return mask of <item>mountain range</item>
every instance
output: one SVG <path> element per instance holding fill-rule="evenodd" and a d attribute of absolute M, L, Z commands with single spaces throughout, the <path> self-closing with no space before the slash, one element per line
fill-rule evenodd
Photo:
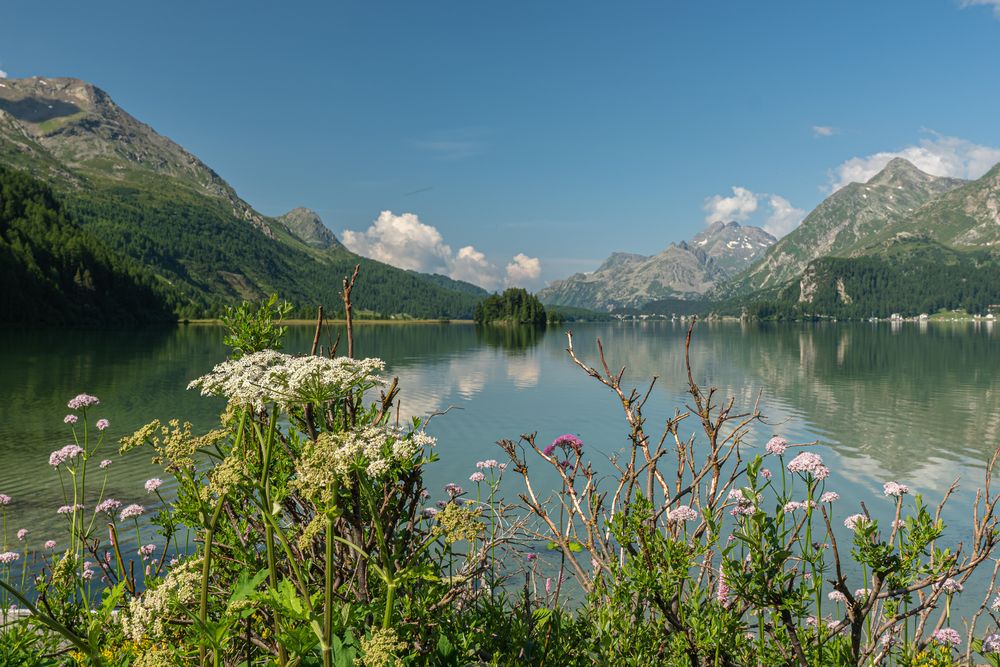
<path fill-rule="evenodd" d="M 690 240 L 671 244 L 659 254 L 652 256 L 619 252 L 614 253 L 597 269 L 590 273 L 580 273 L 554 283 L 537 294 L 544 304 L 605 310 L 640 307 L 651 302 L 669 298 L 700 299 L 719 283 L 735 276 L 763 255 L 777 240 L 763 229 L 732 222 L 715 222 Z"/>
<path fill-rule="evenodd" d="M 99 239 L 110 266 L 126 267 L 148 285 L 177 317 L 212 316 L 239 299 L 257 299 L 274 292 L 297 305 L 304 316 L 322 304 L 335 313 L 339 305 L 340 279 L 360 263 L 363 277 L 354 293 L 357 308 L 387 315 L 403 314 L 419 317 L 469 317 L 486 291 L 469 283 L 404 270 L 350 253 L 312 210 L 297 208 L 276 218 L 263 215 L 242 199 L 222 177 L 185 149 L 125 112 L 106 92 L 80 79 L 35 77 L 23 79 L 0 79 L 0 165 L 25 173 L 51 189 L 59 214 L 69 226 L 79 227 L 79 238 Z M 24 318 L 0 311 L 0 321 L 19 321 Z M 20 252 L 18 262 L 31 264 L 28 254 Z"/>

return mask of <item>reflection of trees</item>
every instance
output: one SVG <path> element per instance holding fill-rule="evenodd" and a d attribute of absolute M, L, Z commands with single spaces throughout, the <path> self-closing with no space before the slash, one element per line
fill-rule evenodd
<path fill-rule="evenodd" d="M 483 325 L 475 327 L 476 336 L 478 341 L 492 347 L 501 349 L 508 352 L 522 352 L 539 344 L 545 335 L 547 327 L 543 326 L 501 324 Z"/>
<path fill-rule="evenodd" d="M 941 325 L 896 327 L 862 324 L 750 325 L 699 323 L 691 351 L 697 381 L 710 383 L 748 407 L 760 389 L 764 391 L 763 410 L 774 417 L 805 421 L 800 428 L 802 437 L 819 437 L 846 457 L 868 456 L 891 473 L 899 475 L 965 455 L 984 460 L 1000 442 L 1000 380 L 996 380 L 1000 343 L 988 329 Z M 656 375 L 672 406 L 685 402 L 683 367 L 684 327 L 664 322 L 577 330 L 578 349 L 593 345 L 593 335 L 601 335 L 611 364 L 629 366 L 628 374 L 637 383 Z"/>

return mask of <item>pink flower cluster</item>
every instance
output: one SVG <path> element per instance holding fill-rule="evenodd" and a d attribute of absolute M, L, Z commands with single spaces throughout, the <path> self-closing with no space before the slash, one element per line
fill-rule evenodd
<path fill-rule="evenodd" d="M 95 425 L 98 430 L 102 431 L 108 428 L 110 424 L 107 419 L 99 419 Z"/>
<path fill-rule="evenodd" d="M 24 541 L 28 533 L 27 529 L 22 528 L 17 531 L 16 536 L 19 541 Z"/>
<path fill-rule="evenodd" d="M 108 459 L 105 459 L 101 461 L 99 465 L 100 469 L 105 469 L 111 465 L 112 465 L 112 461 Z"/>
<path fill-rule="evenodd" d="M 78 416 L 71 414 L 67 414 L 64 418 L 64 424 L 76 424 L 78 421 Z"/>
<path fill-rule="evenodd" d="M 5 506 L 11 504 L 12 498 L 8 495 L 4 494 L 0 494 L 0 506 Z"/>
<path fill-rule="evenodd" d="M 0 564 L 8 564 L 12 563 L 20 558 L 20 554 L 17 552 L 11 551 L 0 553 Z"/>
<path fill-rule="evenodd" d="M 475 483 L 480 483 L 485 481 L 485 476 L 483 472 L 478 471 L 469 476 L 469 480 Z"/>
<path fill-rule="evenodd" d="M 963 584 L 952 578 L 947 578 L 942 582 L 935 584 L 933 588 L 942 590 L 947 594 L 954 594 L 963 590 Z"/>
<path fill-rule="evenodd" d="M 983 639 L 982 646 L 982 653 L 987 654 L 991 654 L 1000 653 L 1000 634 L 996 633 L 988 635 Z"/>
<path fill-rule="evenodd" d="M 558 447 L 569 453 L 570 449 L 578 455 L 582 454 L 583 450 L 583 443 L 580 438 L 572 434 L 565 434 L 555 438 L 551 444 L 544 448 L 543 453 L 547 456 L 552 456 L 554 452 Z"/>
<path fill-rule="evenodd" d="M 58 508 L 57 511 L 58 514 L 72 514 L 77 511 L 81 511 L 86 508 L 81 504 L 76 504 L 74 505 L 65 505 Z"/>
<path fill-rule="evenodd" d="M 150 557 L 156 549 L 156 545 L 151 543 L 140 547 L 138 550 L 138 553 L 141 557 L 144 560 Z"/>
<path fill-rule="evenodd" d="M 130 519 L 136 518 L 144 513 L 145 509 L 141 505 L 135 504 L 131 504 L 122 509 L 119 515 L 119 520 L 124 521 Z"/>
<path fill-rule="evenodd" d="M 57 468 L 64 463 L 74 459 L 84 452 L 83 448 L 75 444 L 69 444 L 58 450 L 53 451 L 50 455 L 49 462 L 50 465 Z"/>
<path fill-rule="evenodd" d="M 156 491 L 162 484 L 162 480 L 158 478 L 153 478 L 145 481 L 144 487 L 147 493 L 152 493 Z"/>
<path fill-rule="evenodd" d="M 841 498 L 837 492 L 829 491 L 823 493 L 820 498 L 820 501 L 825 503 L 828 502 L 833 502 L 838 500 Z"/>
<path fill-rule="evenodd" d="M 905 494 L 909 494 L 909 488 L 905 485 L 900 484 L 894 481 L 888 481 L 883 486 L 884 495 L 888 497 L 900 497 Z"/>
<path fill-rule="evenodd" d="M 858 513 L 848 516 L 844 521 L 844 526 L 852 530 L 856 530 L 860 527 L 869 522 L 869 519 L 863 514 Z"/>
<path fill-rule="evenodd" d="M 797 510 L 804 510 L 816 507 L 816 502 L 809 500 L 800 502 L 798 501 L 789 501 L 784 505 L 783 510 L 786 514 Z"/>
<path fill-rule="evenodd" d="M 953 647 L 958 647 L 961 643 L 961 637 L 955 629 L 951 628 L 942 628 L 932 633 L 932 639 L 942 645 L 950 645 Z"/>
<path fill-rule="evenodd" d="M 43 546 L 47 549 L 51 549 L 55 548 L 56 544 L 56 540 L 49 540 L 45 542 Z"/>
<path fill-rule="evenodd" d="M 847 598 L 842 592 L 834 590 L 829 593 L 827 597 L 830 601 L 835 602 L 847 604 Z"/>
<path fill-rule="evenodd" d="M 686 505 L 681 505 L 668 512 L 668 522 L 673 523 L 684 523 L 690 521 L 697 520 L 699 516 L 697 511 Z"/>
<path fill-rule="evenodd" d="M 730 511 L 731 516 L 743 516 L 752 515 L 756 509 L 756 503 L 760 500 L 759 496 L 754 499 L 750 497 L 751 492 L 747 489 L 734 488 L 729 491 L 728 496 L 728 500 L 735 501 L 736 505 Z"/>
<path fill-rule="evenodd" d="M 107 498 L 98 504 L 95 508 L 95 513 L 100 513 L 105 512 L 109 514 L 112 514 L 122 506 L 121 502 L 113 498 Z"/>
<path fill-rule="evenodd" d="M 86 394 L 79 394 L 68 402 L 67 406 L 71 409 L 76 410 L 84 409 L 99 404 L 100 402 L 98 398 L 94 396 Z"/>
<path fill-rule="evenodd" d="M 830 470 L 824 465 L 821 457 L 815 453 L 809 452 L 801 452 L 786 466 L 789 472 L 805 474 L 815 479 L 820 480 L 824 479 L 829 476 Z"/>
<path fill-rule="evenodd" d="M 463 494 L 464 492 L 463 488 L 458 485 L 453 483 L 449 483 L 444 486 L 444 490 L 448 493 L 450 497 L 454 498 Z"/>
<path fill-rule="evenodd" d="M 780 456 L 784 454 L 789 445 L 787 440 L 779 436 L 773 437 L 766 443 L 765 448 L 768 454 L 772 454 L 778 456 Z"/>

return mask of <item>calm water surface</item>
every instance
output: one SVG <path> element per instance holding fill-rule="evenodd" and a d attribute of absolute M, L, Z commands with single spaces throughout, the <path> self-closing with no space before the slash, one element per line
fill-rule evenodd
<path fill-rule="evenodd" d="M 1000 442 L 1000 336 L 989 326 L 850 324 L 743 326 L 733 323 L 699 323 L 692 348 L 695 377 L 750 408 L 758 393 L 769 424 L 756 431 L 751 442 L 758 447 L 774 433 L 796 442 L 815 442 L 834 472 L 827 484 L 844 498 L 843 514 L 853 513 L 860 499 L 877 515 L 886 515 L 892 505 L 880 495 L 883 481 L 895 479 L 935 500 L 957 476 L 963 482 L 945 517 L 953 521 L 969 517 L 969 504 L 982 480 L 983 464 Z M 118 457 L 117 439 L 152 419 L 187 418 L 199 431 L 214 427 L 221 403 L 185 389 L 187 383 L 226 357 L 220 328 L 212 326 L 183 326 L 173 330 L 137 332 L 0 331 L 0 492 L 14 497 L 8 509 L 8 532 L 26 526 L 37 541 L 63 537 L 55 508 L 64 503 L 57 476 L 47 464 L 49 452 L 71 441 L 64 419 L 66 401 L 81 391 L 97 395 L 103 402 L 91 415 L 111 420 L 105 452 L 115 461 L 106 493 L 123 501 L 151 504 L 142 482 L 158 473 L 144 450 Z M 421 415 L 456 407 L 430 423 L 441 460 L 428 470 L 428 487 L 436 498 L 446 482 L 468 483 L 477 460 L 502 457 L 495 440 L 536 432 L 543 443 L 566 431 L 578 434 L 598 461 L 624 448 L 627 434 L 620 408 L 606 389 L 574 368 L 565 353 L 566 339 L 561 330 L 481 329 L 462 324 L 365 325 L 356 330 L 356 355 L 383 357 L 391 374 L 400 377 L 403 412 Z M 670 323 L 575 325 L 577 354 L 595 361 L 597 336 L 603 340 L 611 366 L 628 366 L 626 377 L 639 384 L 659 376 L 647 410 L 650 429 L 687 403 L 683 365 L 684 326 Z M 313 327 L 292 327 L 285 350 L 308 352 Z M 518 489 L 511 479 L 510 496 Z"/>

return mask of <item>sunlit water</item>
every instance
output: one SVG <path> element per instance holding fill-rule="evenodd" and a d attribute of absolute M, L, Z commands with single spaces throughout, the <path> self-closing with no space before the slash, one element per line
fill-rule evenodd
<path fill-rule="evenodd" d="M 1000 382 L 997 378 L 1000 339 L 991 326 L 905 324 L 740 325 L 735 323 L 702 323 L 696 329 L 691 355 L 697 381 L 736 398 L 737 406 L 751 407 L 758 396 L 767 421 L 747 443 L 758 448 L 774 433 L 794 442 L 813 442 L 833 471 L 826 488 L 841 493 L 840 517 L 858 511 L 862 501 L 875 516 L 887 517 L 893 505 L 881 495 L 883 481 L 898 480 L 935 503 L 956 478 L 962 482 L 945 515 L 959 540 L 976 490 L 982 485 L 984 464 L 1000 442 Z M 187 383 L 226 357 L 220 327 L 184 326 L 171 330 L 134 332 L 0 331 L 0 492 L 14 498 L 7 510 L 8 543 L 17 529 L 26 527 L 34 545 L 49 539 L 65 540 L 65 523 L 55 512 L 64 501 L 56 473 L 48 465 L 49 453 L 70 441 L 70 430 L 63 422 L 67 400 L 83 391 L 102 399 L 90 417 L 110 419 L 105 453 L 114 460 L 106 494 L 128 503 L 156 504 L 142 488 L 146 478 L 162 475 L 141 449 L 119 458 L 116 439 L 155 418 L 190 420 L 198 431 L 214 427 L 221 402 L 185 389 Z M 356 330 L 356 356 L 380 356 L 401 383 L 402 413 L 421 415 L 449 411 L 432 419 L 428 430 L 437 437 L 440 461 L 429 467 L 425 478 L 433 499 L 443 496 L 442 485 L 452 481 L 473 488 L 468 479 L 478 460 L 503 457 L 496 440 L 536 432 L 542 444 L 565 432 L 579 434 L 597 464 L 625 448 L 628 434 L 619 405 L 607 389 L 583 374 L 567 357 L 564 330 L 482 329 L 463 324 L 361 325 Z M 596 364 L 596 338 L 601 337 L 611 367 L 627 366 L 626 383 L 643 384 L 658 376 L 647 410 L 649 432 L 689 401 L 684 370 L 684 326 L 670 323 L 574 325 L 577 353 Z M 298 353 L 309 351 L 313 327 L 292 327 L 285 350 Z M 556 490 L 552 474 L 539 477 L 542 492 Z M 520 488 L 509 474 L 504 489 L 512 501 Z M 689 418 L 681 432 L 693 433 L 698 424 Z"/>

